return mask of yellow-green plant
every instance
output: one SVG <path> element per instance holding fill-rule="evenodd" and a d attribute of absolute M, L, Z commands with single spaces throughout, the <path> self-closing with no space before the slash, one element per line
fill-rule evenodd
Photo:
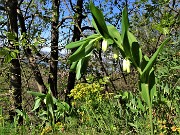
<path fill-rule="evenodd" d="M 114 26 L 110 25 L 106 25 L 102 12 L 96 7 L 94 5 L 91 1 L 90 4 L 90 8 L 93 18 L 92 23 L 97 32 L 97 34 L 92 35 L 79 41 L 70 43 L 66 47 L 67 49 L 78 48 L 69 58 L 69 59 L 72 64 L 70 70 L 76 71 L 76 78 L 79 79 L 81 78 L 81 73 L 82 75 L 85 71 L 86 67 L 90 57 L 93 53 L 94 48 L 95 49 L 99 49 L 97 46 L 97 42 L 101 40 L 103 40 L 102 45 L 102 50 L 105 52 L 109 45 L 113 46 L 114 53 L 118 54 L 119 51 L 124 59 L 123 66 L 124 71 L 130 72 L 130 64 L 131 64 L 136 68 L 139 73 L 139 88 L 141 92 L 141 95 L 143 99 L 147 104 L 149 109 L 149 117 L 151 128 L 151 134 L 154 135 L 153 131 L 152 110 L 152 105 L 153 97 L 155 96 L 156 92 L 156 81 L 154 73 L 154 69 L 153 66 L 158 55 L 164 46 L 166 44 L 169 42 L 170 38 L 166 39 L 159 47 L 155 53 L 153 54 L 151 58 L 149 58 L 145 55 L 143 56 L 140 45 L 138 43 L 135 37 L 129 30 L 129 25 L 127 7 L 124 8 L 122 15 L 122 25 L 121 30 L 122 28 L 121 35 L 119 32 Z"/>

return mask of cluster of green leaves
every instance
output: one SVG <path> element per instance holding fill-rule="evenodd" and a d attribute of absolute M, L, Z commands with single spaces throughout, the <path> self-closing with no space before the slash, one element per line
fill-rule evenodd
<path fill-rule="evenodd" d="M 47 94 L 45 94 L 38 92 L 29 91 L 27 92 L 36 97 L 35 103 L 34 107 L 32 111 L 37 111 L 35 110 L 39 109 L 41 110 L 40 111 L 39 117 L 43 120 L 43 124 L 47 122 L 47 124 L 51 124 L 49 125 L 54 126 L 55 122 L 63 119 L 64 115 L 69 111 L 69 106 L 66 102 L 62 102 L 58 99 L 57 99 L 54 97 L 53 96 L 50 90 L 50 88 Z M 44 106 L 43 107 L 43 109 L 40 109 L 40 108 L 40 105 Z"/>
<path fill-rule="evenodd" d="M 4 62 L 7 63 L 8 63 L 13 59 L 17 58 L 17 53 L 18 55 L 19 51 L 20 50 L 14 49 L 13 50 L 7 47 L 2 47 L 4 48 L 0 49 L 0 56 L 4 57 Z M 18 42 L 14 39 L 17 37 L 14 33 L 7 32 L 6 35 L 11 45 L 12 42 L 15 46 L 18 46 Z"/>

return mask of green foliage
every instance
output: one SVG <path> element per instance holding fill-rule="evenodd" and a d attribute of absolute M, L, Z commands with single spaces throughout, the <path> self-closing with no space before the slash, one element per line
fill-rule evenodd
<path fill-rule="evenodd" d="M 94 5 L 91 1 L 90 3 L 90 8 L 95 24 L 94 22 L 95 26 L 96 29 L 97 27 L 97 31 L 99 31 L 102 36 L 106 39 L 110 38 L 109 37 L 109 33 L 105 22 L 104 17 L 101 11 L 96 7 Z"/>
<path fill-rule="evenodd" d="M 36 97 L 34 108 L 32 111 L 37 111 L 35 110 L 40 109 L 40 105 L 43 104 L 41 105 L 45 104 L 44 105 L 42 110 L 40 110 L 39 117 L 43 120 L 43 124 L 47 122 L 47 124 L 51 124 L 49 125 L 54 126 L 56 121 L 62 120 L 65 114 L 66 113 L 67 113 L 69 109 L 69 105 L 67 103 L 63 102 L 62 102 L 59 100 L 53 97 L 49 89 L 49 92 L 46 94 L 44 94 L 42 93 L 29 91 L 27 92 Z"/>
<path fill-rule="evenodd" d="M 102 35 L 103 39 L 102 46 L 102 50 L 105 52 L 107 48 L 108 40 L 112 41 L 113 42 L 108 44 L 112 44 L 116 47 L 119 47 L 120 49 L 121 54 L 124 58 L 123 64 L 123 70 L 129 72 L 130 72 L 129 68 L 130 68 L 129 60 L 130 60 L 139 73 L 139 83 L 140 87 L 139 87 L 143 99 L 147 104 L 149 108 L 149 116 L 151 127 L 151 134 L 153 135 L 154 129 L 153 131 L 152 105 L 153 97 L 155 96 L 156 92 L 156 85 L 154 71 L 153 66 L 155 62 L 158 55 L 164 46 L 165 45 L 170 41 L 170 38 L 166 39 L 160 46 L 150 59 L 146 56 L 147 55 L 142 56 L 142 52 L 140 46 L 137 41 L 134 35 L 130 32 L 129 31 L 129 27 L 128 14 L 127 7 L 125 7 L 122 13 L 122 30 L 121 34 L 123 35 L 117 34 L 119 33 L 113 26 L 109 26 L 109 30 L 107 27 L 102 14 L 99 9 L 96 8 L 93 4 L 94 3 L 90 3 L 90 7 L 93 18 L 94 19 L 93 24 L 96 30 Z M 73 62 L 77 59 L 79 61 L 76 68 L 76 77 L 78 80 L 81 76 L 81 71 L 83 59 L 83 57 L 84 57 L 95 48 L 88 42 L 94 43 L 94 39 L 92 42 L 91 41 L 87 41 L 78 48 L 75 53 L 72 54 L 69 58 L 69 60 Z M 74 62 L 73 67 L 77 64 L 75 63 Z"/>
<path fill-rule="evenodd" d="M 0 49 L 0 56 L 3 56 L 4 58 L 4 62 L 7 63 L 8 63 L 13 59 L 17 58 L 17 54 L 20 52 L 17 50 L 10 50 L 10 49 L 6 47 L 2 47 L 4 48 Z"/>

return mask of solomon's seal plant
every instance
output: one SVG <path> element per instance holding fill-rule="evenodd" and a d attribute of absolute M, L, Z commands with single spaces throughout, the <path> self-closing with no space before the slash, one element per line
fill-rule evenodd
<path fill-rule="evenodd" d="M 145 101 L 148 106 L 149 113 L 149 117 L 151 129 L 151 135 L 153 135 L 154 134 L 152 116 L 152 104 L 153 99 L 156 94 L 156 84 L 154 70 L 153 66 L 155 62 L 158 55 L 164 46 L 166 44 L 169 42 L 170 38 L 166 39 L 159 47 L 155 53 L 153 54 L 151 58 L 149 58 L 145 55 L 143 56 L 140 45 L 139 44 L 135 37 L 129 30 L 129 25 L 127 7 L 125 7 L 122 13 L 122 18 L 121 35 L 119 32 L 113 25 L 106 25 L 102 12 L 96 7 L 94 5 L 91 1 L 90 4 L 90 8 L 92 15 L 93 18 L 92 23 L 97 33 L 90 36 L 79 41 L 70 43 L 66 47 L 67 49 L 78 48 L 69 58 L 69 60 L 72 64 L 70 70 L 72 70 L 76 72 L 76 79 L 80 79 L 82 74 L 84 73 L 90 58 L 94 49 L 100 49 L 96 46 L 98 41 L 103 40 L 102 45 L 102 50 L 105 52 L 108 46 L 110 45 L 114 47 L 119 51 L 121 55 L 124 59 L 123 64 L 123 70 L 128 72 L 129 74 L 130 70 L 130 63 L 136 68 L 139 73 L 139 88 L 141 92 L 142 99 Z M 115 58 L 117 58 L 118 54 L 116 50 L 115 54 Z"/>

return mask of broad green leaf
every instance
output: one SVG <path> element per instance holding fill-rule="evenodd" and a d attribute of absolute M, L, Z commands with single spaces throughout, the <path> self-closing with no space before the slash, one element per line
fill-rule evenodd
<path fill-rule="evenodd" d="M 146 102 L 148 106 L 150 105 L 149 98 L 150 98 L 149 95 L 148 84 L 144 83 L 141 83 L 141 93 L 142 99 Z"/>
<path fill-rule="evenodd" d="M 142 72 L 143 71 L 149 61 L 149 59 L 145 54 L 144 57 L 142 58 L 141 67 Z"/>
<path fill-rule="evenodd" d="M 132 59 L 133 64 L 137 67 L 140 67 L 140 64 L 142 60 L 142 52 L 139 44 L 138 43 L 138 42 L 135 37 L 131 32 L 126 33 L 128 34 L 128 40 L 130 45 L 132 56 L 133 61 Z"/>
<path fill-rule="evenodd" d="M 122 39 L 124 39 L 125 32 L 126 34 L 127 32 L 129 27 L 128 14 L 127 8 L 126 6 L 123 10 L 122 17 Z"/>
<path fill-rule="evenodd" d="M 50 117 L 51 117 L 53 121 L 52 121 L 54 124 L 54 118 L 53 105 L 53 101 L 52 97 L 48 92 L 46 96 L 46 101 L 47 111 L 49 111 L 51 115 Z"/>
<path fill-rule="evenodd" d="M 154 84 L 155 85 L 151 88 L 150 93 L 150 97 L 151 103 L 152 105 L 152 102 L 155 96 L 157 96 L 156 85 Z"/>
<path fill-rule="evenodd" d="M 123 41 L 122 47 L 123 45 L 124 52 L 126 56 L 126 58 L 129 58 L 127 59 L 132 58 L 131 53 L 130 43 L 129 42 L 127 32 L 129 31 L 125 31 Z"/>
<path fill-rule="evenodd" d="M 144 69 L 142 74 L 146 73 L 144 72 L 149 72 L 151 69 L 158 55 L 163 48 L 165 44 L 166 45 L 170 40 L 170 38 L 167 39 L 161 44 L 157 50 L 150 59 L 145 68 Z"/>
<path fill-rule="evenodd" d="M 72 63 L 70 69 L 70 71 L 75 71 L 76 69 L 76 68 L 78 61 L 76 61 Z"/>
<path fill-rule="evenodd" d="M 91 1 L 90 4 L 90 8 L 93 18 L 100 33 L 104 38 L 108 39 L 109 37 L 109 35 L 107 27 L 105 22 L 104 17 L 101 11 L 96 7 L 94 5 Z"/>
<path fill-rule="evenodd" d="M 156 84 L 155 79 L 154 69 L 152 68 L 149 74 L 148 80 L 149 90 L 151 90 L 155 84 Z"/>
<path fill-rule="evenodd" d="M 148 78 L 149 74 L 150 73 L 146 72 L 142 74 L 142 72 L 146 66 L 149 61 L 149 59 L 145 54 L 143 58 L 140 66 L 141 70 L 140 77 L 140 81 L 144 83 L 148 83 Z"/>
<path fill-rule="evenodd" d="M 81 73 L 85 73 L 88 66 L 88 63 L 91 56 L 91 54 L 87 55 L 87 56 L 83 58 L 82 62 Z"/>
<path fill-rule="evenodd" d="M 129 45 L 128 36 L 128 30 L 129 26 L 128 15 L 127 7 L 126 6 L 123 10 L 122 17 L 122 36 L 121 34 L 122 38 L 122 44 L 124 52 L 127 58 L 131 58 L 130 43 Z"/>
<path fill-rule="evenodd" d="M 81 77 L 81 72 L 82 64 L 82 60 L 81 58 L 78 62 L 76 69 L 76 78 L 78 81 Z"/>
<path fill-rule="evenodd" d="M 152 103 L 154 96 L 156 96 L 156 85 L 155 78 L 154 69 L 152 68 L 149 75 L 149 81 L 148 79 L 149 82 L 148 84 L 149 86 L 150 95 L 151 105 Z"/>
<path fill-rule="evenodd" d="M 140 99 L 138 97 L 138 102 L 137 100 L 138 104 L 138 108 L 140 108 L 144 113 L 145 109 L 145 108 L 142 103 Z"/>
<path fill-rule="evenodd" d="M 123 52 L 123 50 L 122 41 L 121 36 L 118 30 L 112 25 L 108 25 L 107 28 L 108 28 L 109 34 L 112 39 Z"/>
<path fill-rule="evenodd" d="M 95 21 L 94 20 L 93 18 L 92 21 L 92 25 L 95 29 L 98 34 L 100 34 L 100 33 Z"/>
<path fill-rule="evenodd" d="M 70 61 L 73 62 L 77 61 L 81 59 L 90 53 L 94 48 L 94 44 L 92 41 L 91 43 L 88 41 L 86 41 L 83 45 L 78 48 L 69 58 Z"/>
<path fill-rule="evenodd" d="M 34 107 L 32 111 L 34 111 L 39 108 L 39 107 L 41 103 L 41 98 L 36 98 Z"/>
<path fill-rule="evenodd" d="M 9 52 L 5 57 L 4 59 L 5 63 L 7 63 L 11 62 L 12 58 Z"/>
<path fill-rule="evenodd" d="M 85 43 L 87 41 L 89 41 L 100 36 L 99 34 L 94 34 L 90 36 L 88 36 L 88 37 L 81 40 L 74 42 L 72 42 L 64 47 L 67 49 L 70 49 L 78 47 Z"/>
<path fill-rule="evenodd" d="M 46 95 L 42 93 L 39 92 L 27 91 L 27 93 L 32 95 L 36 97 L 38 97 L 42 99 L 44 99 Z"/>

